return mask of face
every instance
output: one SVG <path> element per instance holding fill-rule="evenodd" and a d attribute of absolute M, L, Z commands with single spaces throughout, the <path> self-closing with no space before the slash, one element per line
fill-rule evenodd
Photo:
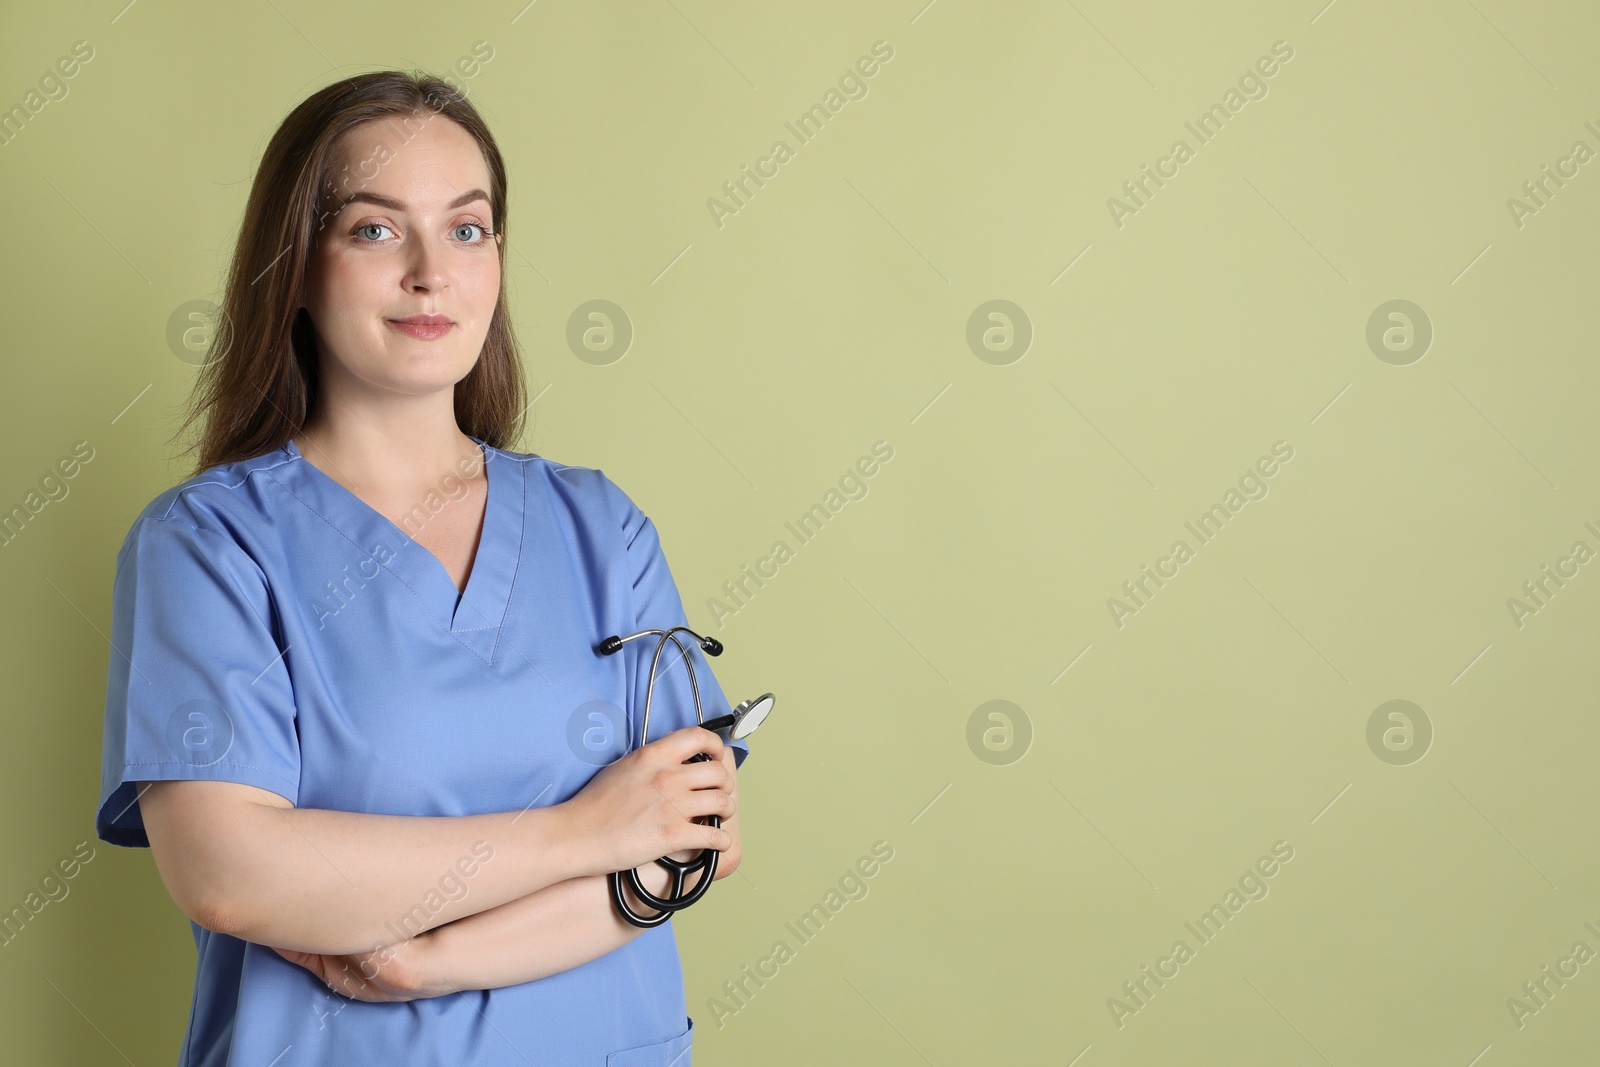
<path fill-rule="evenodd" d="M 490 213 L 488 168 L 474 139 L 457 124 L 426 109 L 406 126 L 397 119 L 376 120 L 347 132 L 337 146 L 335 199 L 321 210 L 344 206 L 322 218 L 308 266 L 304 304 L 315 330 L 323 387 L 329 401 L 344 406 L 362 401 L 453 394 L 453 385 L 468 374 L 479 357 L 498 298 L 501 275 L 500 234 L 488 235 L 498 222 Z M 449 321 L 428 331 L 407 330 L 400 320 L 427 315 Z"/>

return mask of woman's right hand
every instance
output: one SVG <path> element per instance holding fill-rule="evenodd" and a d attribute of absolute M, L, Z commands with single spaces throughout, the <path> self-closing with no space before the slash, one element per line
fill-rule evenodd
<path fill-rule="evenodd" d="M 721 758 L 726 746 L 719 735 L 695 725 L 679 729 L 633 751 L 599 771 L 576 796 L 564 802 L 578 845 L 587 859 L 583 873 L 609 873 L 641 866 L 667 854 L 712 848 L 723 852 L 733 841 L 728 831 L 692 821 L 713 814 L 725 819 L 736 812 L 731 777 Z M 701 762 L 685 762 L 699 752 L 711 758 Z"/>

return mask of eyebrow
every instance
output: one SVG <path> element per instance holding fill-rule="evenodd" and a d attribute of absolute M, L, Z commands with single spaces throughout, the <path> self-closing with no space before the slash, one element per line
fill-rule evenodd
<path fill-rule="evenodd" d="M 350 195 L 340 206 L 340 209 L 353 203 L 362 202 L 371 203 L 395 211 L 406 211 L 406 205 L 399 200 L 379 194 L 365 191 L 358 191 Z M 489 202 L 489 196 L 480 189 L 471 189 L 446 205 L 446 210 L 453 210 L 478 200 Z"/>

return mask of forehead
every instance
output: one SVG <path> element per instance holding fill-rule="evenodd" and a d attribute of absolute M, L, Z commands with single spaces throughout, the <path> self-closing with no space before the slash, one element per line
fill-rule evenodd
<path fill-rule="evenodd" d="M 414 212 L 437 209 L 471 188 L 490 189 L 489 169 L 473 135 L 451 120 L 426 108 L 414 115 L 391 116 L 365 123 L 343 133 L 334 146 L 331 197 L 335 207 L 353 192 L 364 191 L 383 194 L 404 202 Z"/>

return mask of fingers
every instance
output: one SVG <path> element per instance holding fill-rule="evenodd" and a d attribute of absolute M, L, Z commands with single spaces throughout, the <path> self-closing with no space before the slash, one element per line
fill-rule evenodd
<path fill-rule="evenodd" d="M 708 816 L 731 819 L 738 809 L 726 743 L 716 734 L 697 725 L 678 729 L 632 751 L 603 770 L 571 801 L 581 816 L 596 827 L 595 837 L 604 838 L 609 832 L 617 836 L 616 856 L 603 866 L 610 871 L 675 852 L 711 849 L 723 853 L 735 843 L 728 831 L 709 825 Z"/>
<path fill-rule="evenodd" d="M 713 761 L 719 761 L 726 745 L 718 734 L 696 725 L 682 728 L 667 735 L 652 744 L 661 744 L 666 752 L 674 756 L 679 763 L 685 761 L 698 752 L 704 753 Z"/>
<path fill-rule="evenodd" d="M 733 793 L 719 784 L 725 778 L 725 770 L 718 764 L 685 764 L 662 776 L 664 781 L 677 787 L 669 790 L 657 785 L 657 792 L 669 810 L 668 823 L 684 820 L 691 825 L 680 824 L 670 833 L 673 847 L 712 848 L 722 852 L 732 841 L 726 830 L 696 821 L 713 815 L 725 820 L 737 813 L 737 800 Z M 712 783 L 703 788 L 682 788 L 687 778 L 699 777 Z"/>
<path fill-rule="evenodd" d="M 718 761 L 706 761 L 695 763 L 687 763 L 663 769 L 659 776 L 662 780 L 678 782 L 690 790 L 716 789 L 728 789 L 732 784 L 732 779 L 725 765 Z"/>
<path fill-rule="evenodd" d="M 676 796 L 682 793 L 705 791 L 719 791 L 731 793 L 732 778 L 725 765 L 718 761 L 673 763 L 655 768 L 646 779 L 662 795 Z"/>
<path fill-rule="evenodd" d="M 723 853 L 733 846 L 733 837 L 727 830 L 707 824 L 687 824 L 683 838 L 673 841 L 680 846 L 664 853 L 686 861 L 701 850 L 708 849 Z"/>
<path fill-rule="evenodd" d="M 365 989 L 366 983 L 351 973 L 349 966 L 345 964 L 341 969 L 337 978 L 339 990 L 353 999 L 361 999 L 361 995 Z"/>
<path fill-rule="evenodd" d="M 659 791 L 661 796 L 679 816 L 688 819 L 716 815 L 725 819 L 736 813 L 736 799 L 731 792 L 720 788 L 699 788 L 677 792 Z"/>

